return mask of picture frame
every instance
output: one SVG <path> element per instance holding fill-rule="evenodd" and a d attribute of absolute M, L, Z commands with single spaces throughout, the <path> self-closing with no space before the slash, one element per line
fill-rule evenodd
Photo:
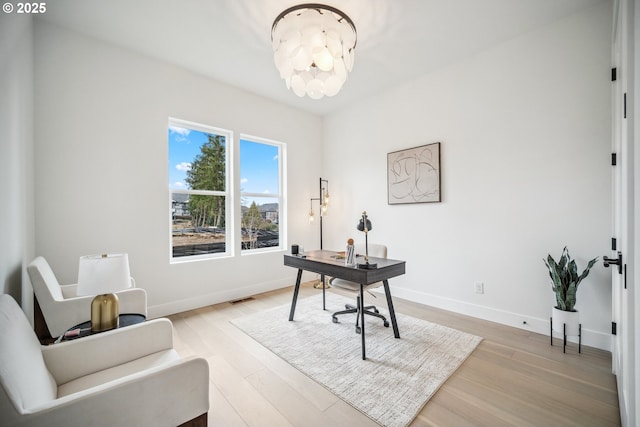
<path fill-rule="evenodd" d="M 441 202 L 441 178 L 440 141 L 407 149 L 387 153 L 388 205 Z"/>

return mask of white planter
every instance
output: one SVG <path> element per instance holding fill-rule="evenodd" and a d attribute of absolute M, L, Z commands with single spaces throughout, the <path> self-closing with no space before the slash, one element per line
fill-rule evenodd
<path fill-rule="evenodd" d="M 580 322 L 578 310 L 573 312 L 560 310 L 554 307 L 552 311 L 552 323 L 553 331 L 561 333 L 566 333 L 567 336 L 577 336 L 580 334 L 579 327 Z M 566 325 L 566 331 L 564 330 L 563 325 Z"/>

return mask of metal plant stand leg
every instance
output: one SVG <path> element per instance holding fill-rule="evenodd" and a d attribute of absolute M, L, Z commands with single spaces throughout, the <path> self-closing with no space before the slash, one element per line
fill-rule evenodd
<path fill-rule="evenodd" d="M 566 353 L 567 338 L 566 329 L 566 324 L 563 324 L 563 353 Z M 581 353 L 581 343 L 582 331 L 581 324 L 579 324 L 578 327 L 578 351 L 580 355 Z M 550 317 L 550 345 L 553 346 L 553 319 L 554 318 Z"/>
<path fill-rule="evenodd" d="M 579 324 L 579 336 L 578 334 L 579 340 L 579 353 L 581 353 L 581 324 Z"/>

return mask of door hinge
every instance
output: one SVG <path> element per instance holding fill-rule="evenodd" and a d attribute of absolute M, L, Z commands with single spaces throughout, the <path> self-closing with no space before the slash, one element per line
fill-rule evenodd
<path fill-rule="evenodd" d="M 623 101 L 623 105 L 624 117 L 626 120 L 627 116 L 627 95 L 628 94 L 624 93 Z"/>
<path fill-rule="evenodd" d="M 617 67 L 616 69 L 615 67 L 611 69 L 611 81 L 614 82 L 617 80 Z"/>
<path fill-rule="evenodd" d="M 616 322 L 612 322 L 611 325 L 611 334 L 613 335 L 617 335 L 617 324 Z"/>
<path fill-rule="evenodd" d="M 611 239 L 611 250 L 616 250 L 617 248 L 617 241 L 615 237 L 614 237 L 612 238 Z"/>
<path fill-rule="evenodd" d="M 611 153 L 611 164 L 612 166 L 616 166 L 617 164 L 617 154 L 615 153 Z"/>

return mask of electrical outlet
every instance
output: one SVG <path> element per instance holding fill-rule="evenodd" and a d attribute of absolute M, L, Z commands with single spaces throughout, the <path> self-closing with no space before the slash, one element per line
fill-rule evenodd
<path fill-rule="evenodd" d="M 483 282 L 475 282 L 474 286 L 475 288 L 475 293 L 478 294 L 483 294 L 484 292 L 484 286 Z"/>

